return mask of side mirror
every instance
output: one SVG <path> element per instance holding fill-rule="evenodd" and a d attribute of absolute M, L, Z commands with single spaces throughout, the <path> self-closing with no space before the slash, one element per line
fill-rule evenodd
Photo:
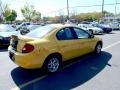
<path fill-rule="evenodd" d="M 89 33 L 92 34 L 93 34 L 93 30 L 91 29 L 89 29 Z"/>
<path fill-rule="evenodd" d="M 94 38 L 94 34 L 90 34 L 89 38 Z"/>
<path fill-rule="evenodd" d="M 89 38 L 94 38 L 93 30 L 92 29 L 88 29 L 90 30 L 88 31 L 90 35 Z"/>

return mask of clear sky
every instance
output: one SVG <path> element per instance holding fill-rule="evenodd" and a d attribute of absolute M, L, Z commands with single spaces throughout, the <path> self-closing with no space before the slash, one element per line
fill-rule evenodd
<path fill-rule="evenodd" d="M 62 9 L 65 8 L 66 8 L 67 2 L 67 0 L 1 0 L 3 4 L 7 3 L 10 7 L 11 8 L 17 11 L 18 15 L 18 17 L 16 18 L 21 19 L 22 17 L 22 15 L 20 10 L 26 3 L 27 2 L 29 4 L 34 5 L 36 10 L 41 12 L 42 14 L 42 16 L 53 16 L 59 14 L 66 14 L 66 9 Z M 75 7 L 77 6 L 83 6 L 98 5 L 102 5 L 102 0 L 69 0 L 69 7 L 74 7 L 76 8 L 70 8 L 70 12 L 78 13 L 87 12 L 97 11 L 101 11 L 101 6 L 88 7 Z M 105 5 L 104 10 L 108 10 L 107 11 L 115 13 L 115 5 Z M 104 0 L 105 4 L 108 4 L 115 3 L 116 0 Z M 118 14 L 120 11 L 120 4 L 118 4 L 116 9 L 117 11 Z M 120 0 L 117 0 L 118 3 L 120 3 Z M 62 10 L 59 10 L 60 9 Z"/>

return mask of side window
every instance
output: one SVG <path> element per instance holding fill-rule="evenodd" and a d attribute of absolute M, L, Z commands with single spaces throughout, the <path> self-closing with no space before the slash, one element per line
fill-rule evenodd
<path fill-rule="evenodd" d="M 69 40 L 74 39 L 74 34 L 73 36 L 72 32 L 70 28 L 64 28 L 60 30 L 57 34 L 58 41 L 59 40 Z"/>
<path fill-rule="evenodd" d="M 74 30 L 76 34 L 78 39 L 83 38 L 88 38 L 89 36 L 89 34 L 83 30 L 79 28 L 74 28 Z"/>

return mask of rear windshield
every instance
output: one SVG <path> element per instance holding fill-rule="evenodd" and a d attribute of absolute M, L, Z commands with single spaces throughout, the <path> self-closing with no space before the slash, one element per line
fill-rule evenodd
<path fill-rule="evenodd" d="M 48 25 L 46 26 L 42 26 L 35 29 L 29 33 L 25 35 L 27 36 L 35 38 L 40 38 L 44 36 L 49 32 L 53 30 L 53 29 L 56 27 L 52 25 Z"/>

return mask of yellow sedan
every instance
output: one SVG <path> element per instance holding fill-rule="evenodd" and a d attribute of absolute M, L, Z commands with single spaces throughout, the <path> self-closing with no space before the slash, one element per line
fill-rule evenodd
<path fill-rule="evenodd" d="M 76 57 L 84 55 L 91 52 L 98 53 L 102 52 L 101 51 L 102 45 L 102 40 L 99 38 L 95 37 L 82 29 L 76 26 L 68 25 L 54 24 L 50 24 L 52 25 L 48 25 L 40 27 L 32 31 L 24 36 L 12 36 L 11 39 L 9 49 L 8 47 L 9 56 L 13 62 L 20 66 L 21 67 L 27 69 L 34 69 L 43 67 L 46 71 L 51 72 L 56 72 L 60 67 L 63 61 L 69 60 Z"/>

